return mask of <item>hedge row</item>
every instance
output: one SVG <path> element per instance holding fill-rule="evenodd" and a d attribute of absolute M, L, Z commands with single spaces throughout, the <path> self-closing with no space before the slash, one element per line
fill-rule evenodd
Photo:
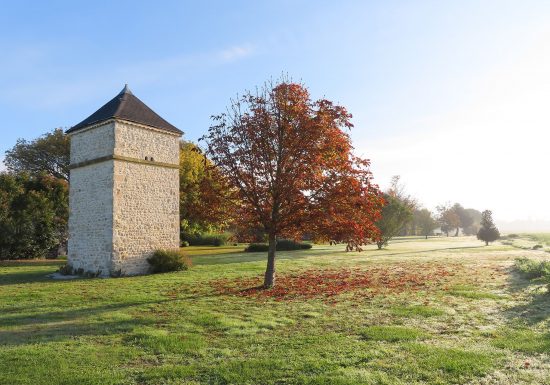
<path fill-rule="evenodd" d="M 312 245 L 309 243 L 301 242 L 297 242 L 293 240 L 282 239 L 277 241 L 276 250 L 279 251 L 285 251 L 298 250 L 311 249 Z M 267 252 L 269 248 L 269 245 L 265 243 L 251 243 L 245 250 L 245 252 Z"/>

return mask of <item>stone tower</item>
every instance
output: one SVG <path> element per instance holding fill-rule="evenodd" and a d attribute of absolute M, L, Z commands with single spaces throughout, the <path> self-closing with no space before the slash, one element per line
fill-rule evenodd
<path fill-rule="evenodd" d="M 146 273 L 149 267 L 146 259 L 156 249 L 179 249 L 179 142 L 182 132 L 159 116 L 134 95 L 126 86 L 121 92 L 89 117 L 67 131 L 71 138 L 68 262 L 73 268 L 106 276 L 116 274 L 132 275 Z"/>

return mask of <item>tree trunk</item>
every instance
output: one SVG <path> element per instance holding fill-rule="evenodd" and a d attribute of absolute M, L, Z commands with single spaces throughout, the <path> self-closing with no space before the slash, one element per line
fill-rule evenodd
<path fill-rule="evenodd" d="M 486 241 L 485 244 L 486 242 L 486 246 L 490 245 L 488 244 L 490 243 Z"/>
<path fill-rule="evenodd" d="M 459 227 L 457 227 L 456 230 L 455 237 L 458 237 L 459 233 Z"/>
<path fill-rule="evenodd" d="M 425 235 L 425 239 L 428 239 L 428 235 Z"/>
<path fill-rule="evenodd" d="M 273 234 L 269 234 L 269 240 L 268 261 L 264 279 L 264 288 L 272 288 L 275 284 L 275 267 L 276 245 L 276 236 Z"/>

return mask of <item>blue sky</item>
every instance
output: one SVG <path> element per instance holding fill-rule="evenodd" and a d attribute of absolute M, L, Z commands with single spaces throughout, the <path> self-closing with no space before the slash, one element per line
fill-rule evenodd
<path fill-rule="evenodd" d="M 347 107 L 354 114 L 353 136 L 358 154 L 372 159 L 374 178 L 385 187 L 391 176 L 399 173 L 411 193 L 429 208 L 449 200 L 480 209 L 491 208 L 498 219 L 550 219 L 550 209 L 545 202 L 550 185 L 545 173 L 550 125 L 550 2 L 544 1 L 302 1 L 133 1 L 34 1 L 2 2 L 0 17 L 0 47 L 4 54 L 0 64 L 0 155 L 20 137 L 32 139 L 56 127 L 70 127 L 93 112 L 128 84 L 135 94 L 166 119 L 184 131 L 186 139 L 195 140 L 209 128 L 211 115 L 222 112 L 232 97 L 284 72 L 305 83 L 314 97 L 326 97 Z M 517 199 L 528 190 L 530 199 Z"/>

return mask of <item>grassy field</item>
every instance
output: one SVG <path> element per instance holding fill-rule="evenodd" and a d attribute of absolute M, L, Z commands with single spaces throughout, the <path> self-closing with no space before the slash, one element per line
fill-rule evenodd
<path fill-rule="evenodd" d="M 550 253 L 550 233 L 526 233 L 524 234 L 514 234 L 512 237 L 506 236 L 502 238 L 501 243 L 523 249 L 538 249 L 546 251 Z"/>
<path fill-rule="evenodd" d="M 545 251 L 521 249 L 499 243 L 486 247 L 473 238 L 440 238 L 432 239 L 401 239 L 379 252 L 370 245 L 364 253 L 345 253 L 342 246 L 316 246 L 311 250 L 278 253 L 278 287 L 270 291 L 257 290 L 265 265 L 265 253 L 241 253 L 242 247 L 206 248 L 186 248 L 195 265 L 189 272 L 111 279 L 51 280 L 46 276 L 56 270 L 60 262 L 0 262 L 0 384 L 79 384 L 411 384 L 550 384 L 550 298 L 543 283 L 524 280 L 510 269 L 515 258 L 523 256 L 536 259 L 550 258 Z"/>

